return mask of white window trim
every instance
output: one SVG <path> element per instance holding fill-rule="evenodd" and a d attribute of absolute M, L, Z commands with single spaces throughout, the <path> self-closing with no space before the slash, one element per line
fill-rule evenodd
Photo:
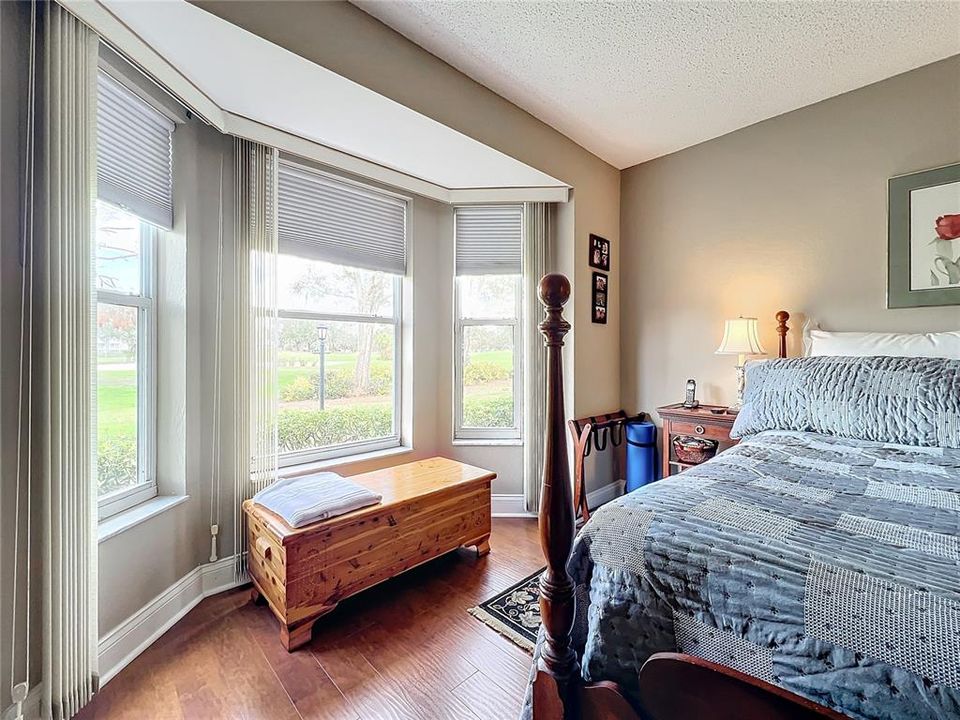
<path fill-rule="evenodd" d="M 329 322 L 346 322 L 394 325 L 393 416 L 393 434 L 387 437 L 326 447 L 278 453 L 278 466 L 282 468 L 401 447 L 402 390 L 401 371 L 403 354 L 402 343 L 402 276 L 393 276 L 393 316 L 372 315 L 341 313 L 324 313 L 299 310 L 278 310 L 279 319 L 291 319 L 313 321 L 320 323 Z"/>
<path fill-rule="evenodd" d="M 504 441 L 522 442 L 522 397 L 523 393 L 522 348 L 522 274 L 515 280 L 515 310 L 512 318 L 463 318 L 461 310 L 461 297 L 460 278 L 455 276 L 454 301 L 455 324 L 454 339 L 454 442 L 468 441 L 472 444 L 504 444 Z M 513 426 L 508 428 L 477 428 L 463 426 L 464 386 L 463 378 L 464 366 L 464 329 L 471 326 L 500 326 L 512 328 L 513 344 L 513 374 L 514 420 Z"/>
<path fill-rule="evenodd" d="M 159 229 L 140 219 L 141 293 L 134 295 L 97 288 L 96 302 L 134 308 L 138 311 L 137 323 L 138 331 L 137 363 L 138 415 L 137 441 L 138 447 L 138 481 L 136 485 L 98 496 L 98 519 L 102 521 L 157 496 L 156 459 L 156 334 L 157 330 L 155 297 L 156 277 L 156 253 Z"/>

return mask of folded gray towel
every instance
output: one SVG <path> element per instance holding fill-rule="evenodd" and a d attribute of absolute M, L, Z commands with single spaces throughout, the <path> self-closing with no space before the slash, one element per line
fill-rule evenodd
<path fill-rule="evenodd" d="M 344 514 L 363 507 L 380 503 L 382 496 L 335 473 L 324 472 L 311 475 L 281 479 L 256 494 L 253 501 L 282 517 L 290 526 L 297 528 Z"/>

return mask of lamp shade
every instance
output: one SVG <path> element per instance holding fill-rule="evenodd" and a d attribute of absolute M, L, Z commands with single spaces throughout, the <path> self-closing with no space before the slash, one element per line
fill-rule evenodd
<path fill-rule="evenodd" d="M 765 351 L 760 343 L 758 333 L 758 320 L 754 318 L 741 318 L 725 321 L 724 337 L 715 353 L 720 354 L 745 355 L 764 355 Z"/>

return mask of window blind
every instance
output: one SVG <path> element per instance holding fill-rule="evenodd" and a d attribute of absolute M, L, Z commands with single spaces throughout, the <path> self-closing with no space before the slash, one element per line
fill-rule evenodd
<path fill-rule="evenodd" d="M 372 270 L 401 275 L 405 273 L 406 250 L 406 202 L 402 199 L 334 179 L 298 165 L 281 161 L 278 174 L 278 228 L 280 253 Z"/>
<path fill-rule="evenodd" d="M 464 206 L 455 209 L 456 275 L 518 274 L 522 273 L 522 225 L 523 213 L 522 206 Z"/>
<path fill-rule="evenodd" d="M 176 126 L 171 120 L 107 74 L 101 71 L 98 75 L 97 106 L 97 167 L 98 195 L 101 200 L 120 206 L 152 224 L 169 230 L 173 224 L 172 175 L 172 134 Z"/>

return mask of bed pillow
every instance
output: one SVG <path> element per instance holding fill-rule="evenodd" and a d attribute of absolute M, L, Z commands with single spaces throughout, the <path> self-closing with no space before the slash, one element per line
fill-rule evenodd
<path fill-rule="evenodd" d="M 924 358 L 880 357 L 808 357 L 747 363 L 744 405 L 734 423 L 731 436 L 737 438 L 776 429 L 813 432 L 851 438 L 909 445 L 960 448 L 960 360 Z"/>
<path fill-rule="evenodd" d="M 845 356 L 850 357 L 873 356 L 943 358 L 960 359 L 960 331 L 929 333 L 836 332 L 829 332 L 814 328 L 804 328 L 805 356 Z"/>

